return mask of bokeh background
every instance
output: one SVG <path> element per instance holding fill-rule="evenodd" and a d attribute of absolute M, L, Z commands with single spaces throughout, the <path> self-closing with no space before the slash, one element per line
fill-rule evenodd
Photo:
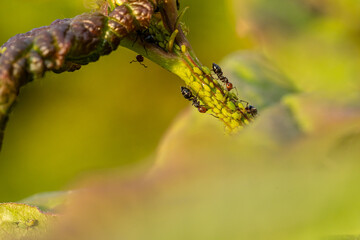
<path fill-rule="evenodd" d="M 214 118 L 197 113 L 181 95 L 179 90 L 182 83 L 179 78 L 146 60 L 147 69 L 137 64 L 128 64 L 137 55 L 123 47 L 74 73 L 51 74 L 24 87 L 9 122 L 0 159 L 0 202 L 19 200 L 35 193 L 93 186 L 93 190 L 76 200 L 68 217 L 78 230 L 69 232 L 68 239 L 98 239 L 106 233 L 109 240 L 125 235 L 130 239 L 309 239 L 328 234 L 359 234 L 360 212 L 359 170 L 360 148 L 360 57 L 360 2 L 352 0 L 226 0 L 181 0 L 181 6 L 191 6 L 184 18 L 189 30 L 188 37 L 200 60 L 209 67 L 212 62 L 220 63 L 226 74 L 236 85 L 241 98 L 248 100 L 258 108 L 260 114 L 256 122 L 235 136 L 226 136 L 221 125 Z M 58 0 L 14 0 L 3 4 L 0 10 L 0 41 L 4 42 L 13 35 L 47 24 L 58 18 L 72 17 L 87 10 L 82 1 Z M 142 166 L 139 174 L 126 173 L 133 179 L 150 170 L 150 183 L 140 184 L 135 180 L 127 180 L 133 188 L 127 187 L 119 173 L 138 165 Z M 65 227 L 49 239 L 66 234 L 66 222 Z M 94 214 L 97 218 L 97 222 L 87 222 Z"/>

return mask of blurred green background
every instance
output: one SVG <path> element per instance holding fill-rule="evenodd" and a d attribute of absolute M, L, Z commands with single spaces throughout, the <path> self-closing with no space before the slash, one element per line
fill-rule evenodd
<path fill-rule="evenodd" d="M 162 137 L 179 113 L 189 105 L 183 99 L 179 91 L 182 82 L 179 78 L 145 59 L 146 69 L 137 64 L 128 64 L 137 54 L 120 47 L 117 51 L 73 73 L 56 74 L 48 73 L 44 79 L 37 80 L 23 88 L 8 125 L 0 161 L 0 202 L 15 201 L 35 193 L 66 189 L 69 183 L 85 174 L 104 169 L 116 168 L 145 161 L 154 154 Z M 341 1 L 329 0 L 318 1 L 308 0 L 278 0 L 270 1 L 260 0 L 252 1 L 182 0 L 181 6 L 191 6 L 184 18 L 190 30 L 188 37 L 200 60 L 209 67 L 212 62 L 219 62 L 226 56 L 238 50 L 256 51 L 265 55 L 280 71 L 294 90 L 327 98 L 331 101 L 342 101 L 358 107 L 359 77 L 360 24 L 359 19 L 359 2 L 350 0 Z M 82 0 L 12 0 L 3 4 L 0 10 L 0 39 L 2 43 L 15 34 L 26 32 L 33 28 L 49 24 L 55 19 L 72 17 L 87 10 Z M 258 106 L 266 105 L 256 93 L 245 92 L 239 84 L 238 89 L 240 94 Z M 255 75 L 244 68 L 239 70 L 245 79 L 251 79 Z"/>
<path fill-rule="evenodd" d="M 179 78 L 156 65 L 146 60 L 147 69 L 137 64 L 128 64 L 137 54 L 121 47 L 117 51 L 95 63 L 84 66 L 79 72 L 57 75 L 49 72 L 44 79 L 34 81 L 23 88 L 10 119 L 6 132 L 6 137 L 0 159 L 0 202 L 18 200 L 34 193 L 64 189 L 70 181 L 86 173 L 96 170 L 118 167 L 144 160 L 154 152 L 162 136 L 179 112 L 189 105 L 184 101 L 179 90 L 182 83 Z M 209 7 L 206 11 L 202 10 L 203 1 L 181 1 L 182 6 L 189 5 L 190 9 L 184 19 L 189 25 L 190 33 L 189 38 L 200 59 L 209 66 L 213 62 L 218 61 L 227 54 L 242 47 L 244 43 L 236 38 L 234 15 L 227 16 L 227 2 L 206 1 Z M 34 28 L 49 24 L 57 18 L 69 18 L 87 11 L 82 0 L 15 0 L 3 2 L 0 12 L 0 42 L 4 43 L 9 38 L 16 34 L 26 32 Z M 209 29 L 206 33 L 201 29 Z M 219 43 L 227 41 L 225 45 Z"/>
<path fill-rule="evenodd" d="M 228 77 L 236 86 L 241 98 L 249 101 L 259 109 L 259 115 L 255 122 L 234 136 L 225 136 L 222 124 L 213 117 L 199 114 L 178 92 L 182 83 L 180 79 L 146 60 L 147 69 L 137 64 L 129 64 L 136 54 L 122 48 L 75 73 L 49 74 L 22 89 L 19 100 L 10 119 L 0 160 L 0 201 L 15 201 L 35 193 L 81 187 L 89 190 L 80 192 L 62 218 L 57 231 L 49 239 L 133 239 L 322 239 L 318 236 L 358 235 L 360 210 L 359 172 L 360 146 L 360 57 L 360 2 L 352 0 L 227 0 L 182 0 L 181 6 L 191 6 L 184 18 L 190 30 L 188 37 L 200 60 L 209 67 L 212 62 L 220 63 Z M 24 1 L 17 0 L 5 4 L 0 10 L 1 42 L 14 35 L 49 23 L 57 18 L 72 17 L 86 10 L 82 1 Z M 143 167 L 134 171 L 128 169 L 138 164 Z M 86 180 L 78 182 L 85 175 Z"/>

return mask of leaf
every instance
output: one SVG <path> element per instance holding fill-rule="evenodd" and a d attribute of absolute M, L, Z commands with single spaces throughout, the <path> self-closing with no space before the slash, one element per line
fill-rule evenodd
<path fill-rule="evenodd" d="M 73 192 L 74 191 L 57 191 L 59 192 L 55 192 L 43 193 L 37 194 L 22 200 L 18 202 L 23 203 L 31 205 L 36 206 L 43 211 L 50 212 L 54 213 L 58 211 L 58 209 L 66 204 L 69 197 Z"/>
<path fill-rule="evenodd" d="M 237 88 L 240 98 L 249 102 L 259 108 L 269 106 L 280 101 L 282 97 L 289 94 L 298 92 L 294 85 L 292 84 L 291 80 L 284 75 L 278 68 L 262 55 L 258 53 L 249 51 L 239 51 L 228 56 L 221 62 L 225 73 Z"/>
<path fill-rule="evenodd" d="M 46 232 L 51 222 L 55 219 L 55 215 L 47 213 L 42 212 L 36 207 L 24 204 L 14 203 L 4 203 L 0 205 L 0 239 L 10 239 L 12 240 L 21 239 L 25 237 L 36 237 L 41 235 Z"/>

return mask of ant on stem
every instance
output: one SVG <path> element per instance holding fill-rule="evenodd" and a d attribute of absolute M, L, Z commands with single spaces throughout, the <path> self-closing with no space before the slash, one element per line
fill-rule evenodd
<path fill-rule="evenodd" d="M 214 63 L 213 62 L 212 68 L 214 73 L 218 76 L 219 80 L 223 82 L 226 86 L 227 90 L 229 91 L 233 89 L 233 84 L 230 82 L 229 82 L 228 78 L 224 76 L 222 70 L 220 66 Z"/>
<path fill-rule="evenodd" d="M 239 101 L 242 102 L 246 103 L 246 105 L 245 109 L 247 113 L 252 115 L 254 118 L 258 113 L 257 108 L 249 104 L 249 102 L 242 100 Z"/>
<path fill-rule="evenodd" d="M 181 92 L 185 99 L 192 101 L 192 105 L 196 107 L 200 113 L 206 113 L 208 109 L 204 106 L 200 104 L 200 102 L 196 96 L 194 96 L 190 90 L 191 89 L 189 89 L 185 87 L 181 87 Z"/>

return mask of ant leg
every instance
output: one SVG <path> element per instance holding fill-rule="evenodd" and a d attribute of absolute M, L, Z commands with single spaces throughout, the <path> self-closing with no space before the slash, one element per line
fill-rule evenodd
<path fill-rule="evenodd" d="M 130 63 L 130 64 L 134 62 L 138 62 L 136 60 L 132 60 Z"/>
<path fill-rule="evenodd" d="M 140 64 L 146 68 L 148 67 L 144 64 L 140 62 L 139 61 Z"/>
<path fill-rule="evenodd" d="M 135 41 L 132 43 L 132 47 L 134 47 L 135 43 L 138 41 L 138 37 L 140 36 L 136 35 Z"/>
<path fill-rule="evenodd" d="M 147 56 L 148 54 L 147 50 L 144 44 L 143 47 L 146 53 Z"/>
<path fill-rule="evenodd" d="M 238 91 L 236 87 L 233 88 L 236 90 L 236 94 L 238 97 L 238 94 L 239 96 Z"/>
<path fill-rule="evenodd" d="M 244 103 L 246 103 L 246 107 L 245 107 L 246 109 L 249 105 L 249 102 L 248 102 L 244 100 L 239 100 L 239 102 Z M 242 105 L 244 106 L 243 103 Z"/>

